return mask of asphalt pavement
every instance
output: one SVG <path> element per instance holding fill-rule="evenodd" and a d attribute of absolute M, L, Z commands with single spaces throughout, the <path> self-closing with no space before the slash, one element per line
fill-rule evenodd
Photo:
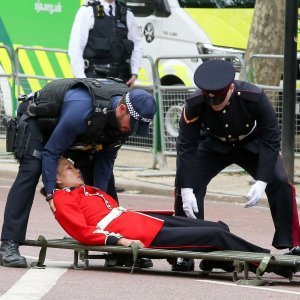
<path fill-rule="evenodd" d="M 154 157 L 153 153 L 133 150 L 127 150 L 121 149 L 116 160 L 114 172 L 117 186 L 122 187 L 130 194 L 143 194 L 169 196 L 174 195 L 174 185 L 176 165 L 176 157 L 167 157 L 165 161 L 161 156 L 158 156 L 158 162 L 154 163 Z M 233 165 L 223 171 L 210 182 L 205 200 L 208 201 L 217 201 L 243 203 L 245 202 L 244 195 L 246 195 L 253 183 L 253 179 L 247 173 L 237 166 Z M 0 178 L 15 178 L 18 168 L 18 164 L 11 155 L 6 155 L 1 149 L 0 145 Z M 297 198 L 297 202 L 300 208 L 300 184 L 295 184 Z M 295 159 L 295 166 L 296 174 L 300 172 L 300 159 Z M 258 204 L 266 207 L 267 203 L 265 194 L 263 198 Z M 295 175 L 295 181 L 298 182 L 299 177 Z"/>
<path fill-rule="evenodd" d="M 136 270 L 133 275 L 129 275 L 129 270 L 125 268 L 106 269 L 103 265 L 103 261 L 91 260 L 89 271 L 79 271 L 72 268 L 73 253 L 69 250 L 59 249 L 47 249 L 46 269 L 17 269 L 0 267 L 0 299 L 61 299 L 67 297 L 74 299 L 97 299 L 101 298 L 110 299 L 164 299 L 168 298 L 177 299 L 239 299 L 256 299 L 260 298 L 273 299 L 299 299 L 299 272 L 294 276 L 292 285 L 287 280 L 269 272 L 264 276 L 273 286 L 259 287 L 250 287 L 240 286 L 233 282 L 231 273 L 214 272 L 208 277 L 201 277 L 199 273 L 199 261 L 196 261 L 196 268 L 194 272 L 183 273 L 170 271 L 170 267 L 166 260 L 155 260 L 153 268 L 145 270 Z M 209 184 L 206 198 L 205 213 L 206 219 L 214 221 L 221 220 L 228 224 L 233 232 L 248 240 L 266 248 L 271 248 L 272 253 L 282 253 L 284 250 L 277 250 L 271 247 L 272 238 L 274 229 L 269 209 L 261 207 L 254 207 L 248 210 L 234 203 L 244 203 L 243 195 L 248 192 L 252 178 L 236 166 L 231 166 L 219 175 Z M 119 195 L 121 204 L 125 207 L 140 209 L 172 209 L 175 171 L 175 157 L 167 157 L 167 167 L 163 163 L 160 157 L 157 168 L 153 169 L 154 158 L 151 153 L 132 151 L 121 149 L 117 159 L 114 171 L 117 185 L 125 188 L 126 192 Z M 27 238 L 36 239 L 41 233 L 48 239 L 62 237 L 66 235 L 54 219 L 47 204 L 37 190 L 36 197 L 32 209 L 27 230 Z M 3 212 L 8 192 L 18 170 L 18 163 L 10 156 L 0 151 L 0 211 Z M 26 256 L 28 263 L 36 261 L 39 249 L 35 247 L 21 246 L 21 253 Z M 260 202 L 261 206 L 266 205 L 266 200 Z M 254 279 L 256 274 L 250 274 L 250 278 Z M 300 196 L 298 186 L 296 184 L 297 194 Z M 253 222 L 253 215 L 257 217 Z"/>

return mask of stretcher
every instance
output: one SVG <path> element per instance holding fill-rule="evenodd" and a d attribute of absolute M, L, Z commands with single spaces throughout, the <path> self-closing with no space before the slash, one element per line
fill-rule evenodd
<path fill-rule="evenodd" d="M 233 262 L 235 268 L 232 274 L 233 281 L 240 285 L 248 285 L 261 286 L 270 283 L 262 278 L 264 272 L 275 272 L 280 274 L 284 273 L 290 282 L 292 282 L 293 274 L 300 270 L 300 256 L 284 255 L 235 251 L 224 251 L 202 252 L 183 251 L 163 249 L 157 249 L 145 248 L 139 249 L 136 243 L 133 242 L 130 247 L 118 246 L 89 246 L 81 244 L 71 238 L 55 239 L 46 240 L 42 235 L 36 240 L 27 240 L 24 245 L 40 247 L 39 257 L 37 262 L 32 263 L 32 267 L 45 268 L 45 261 L 47 248 L 69 249 L 74 251 L 74 256 L 73 265 L 74 269 L 88 269 L 90 259 L 105 259 L 114 256 L 120 256 L 132 259 L 131 273 L 133 272 L 136 259 L 140 257 L 155 259 L 167 259 L 168 261 L 180 257 L 185 258 L 202 259 L 227 262 Z M 249 279 L 250 265 L 253 272 L 253 265 L 258 266 L 255 268 L 256 274 L 256 279 Z M 95 252 L 98 254 L 91 254 L 90 252 Z"/>

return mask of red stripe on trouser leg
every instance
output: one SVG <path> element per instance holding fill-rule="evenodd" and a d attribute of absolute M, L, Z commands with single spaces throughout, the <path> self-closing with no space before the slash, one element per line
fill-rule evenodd
<path fill-rule="evenodd" d="M 299 220 L 297 206 L 296 197 L 296 193 L 295 188 L 292 184 L 291 186 L 293 194 L 293 199 L 292 218 L 292 234 L 293 246 L 298 246 L 300 243 L 300 237 Z"/>

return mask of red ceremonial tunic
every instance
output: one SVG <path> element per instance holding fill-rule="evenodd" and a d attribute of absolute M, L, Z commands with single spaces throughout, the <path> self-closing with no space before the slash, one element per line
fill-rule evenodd
<path fill-rule="evenodd" d="M 56 208 L 55 217 L 64 230 L 73 238 L 81 243 L 89 245 L 112 245 L 117 244 L 117 240 L 122 237 L 135 240 L 139 240 L 147 247 L 149 246 L 163 226 L 164 221 L 138 212 L 128 211 L 123 208 L 118 209 L 118 203 L 110 196 L 98 189 L 90 186 L 82 186 L 78 188 L 58 190 L 55 191 L 53 196 L 54 204 Z"/>

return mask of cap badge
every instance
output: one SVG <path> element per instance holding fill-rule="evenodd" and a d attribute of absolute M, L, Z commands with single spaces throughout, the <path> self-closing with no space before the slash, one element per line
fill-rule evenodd
<path fill-rule="evenodd" d="M 212 93 L 210 93 L 207 95 L 211 98 L 213 98 L 215 95 Z"/>

